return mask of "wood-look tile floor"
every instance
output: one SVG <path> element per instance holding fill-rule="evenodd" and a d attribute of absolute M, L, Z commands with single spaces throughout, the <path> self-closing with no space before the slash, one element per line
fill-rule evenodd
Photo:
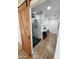
<path fill-rule="evenodd" d="M 57 38 L 55 34 L 49 34 L 47 38 L 43 40 L 36 45 L 33 50 L 33 59 L 54 59 L 55 50 L 56 46 L 56 43 L 57 39 L 55 38 Z"/>
<path fill-rule="evenodd" d="M 20 44 L 17 45 L 19 45 L 18 50 L 18 59 L 54 59 L 55 50 L 56 46 L 56 43 L 57 39 L 55 38 L 57 38 L 55 34 L 49 34 L 47 38 L 43 40 L 40 41 L 33 49 L 33 55 L 31 56 L 29 56 L 27 52 L 22 48 Z"/>
<path fill-rule="evenodd" d="M 18 59 L 32 59 L 32 55 L 31 57 L 22 47 L 20 43 L 17 45 L 19 45 L 18 48 Z"/>

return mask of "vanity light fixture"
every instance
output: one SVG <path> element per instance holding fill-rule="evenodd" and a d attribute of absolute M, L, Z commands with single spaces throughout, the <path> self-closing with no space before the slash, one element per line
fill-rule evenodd
<path fill-rule="evenodd" d="M 33 12 L 33 14 L 36 14 L 38 12 Z"/>

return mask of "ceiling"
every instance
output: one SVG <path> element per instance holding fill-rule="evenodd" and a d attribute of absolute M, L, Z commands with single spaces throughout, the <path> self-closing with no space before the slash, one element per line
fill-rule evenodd
<path fill-rule="evenodd" d="M 26 0 L 18 0 L 18 6 L 19 6 Z"/>
<path fill-rule="evenodd" d="M 45 0 L 45 1 L 39 4 L 32 8 L 32 12 L 38 12 L 36 13 L 43 12 L 45 17 L 48 18 L 49 17 L 56 16 L 60 17 L 60 0 Z M 51 6 L 51 9 L 49 10 L 47 10 L 48 5 L 49 6 Z M 42 0 L 40 0 L 40 1 L 41 1 Z M 39 2 L 38 1 L 38 3 L 39 3 Z"/>
<path fill-rule="evenodd" d="M 45 0 L 31 0 L 31 4 L 30 2 L 31 7 L 35 7 L 36 6 L 38 2 L 43 1 Z M 18 6 L 19 6 L 26 0 L 18 0 Z"/>
<path fill-rule="evenodd" d="M 48 18 L 49 17 L 56 16 L 60 17 L 60 0 L 32 0 L 31 2 L 31 6 L 30 7 L 32 8 L 32 12 L 38 12 L 36 13 L 43 12 L 45 17 Z M 19 6 L 26 0 L 18 0 L 18 6 Z M 52 7 L 51 10 L 47 10 L 47 7 L 50 6 Z"/>

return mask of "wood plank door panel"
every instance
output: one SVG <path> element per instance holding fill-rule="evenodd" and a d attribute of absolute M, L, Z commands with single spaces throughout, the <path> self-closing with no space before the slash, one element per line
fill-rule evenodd
<path fill-rule="evenodd" d="M 19 17 L 20 28 L 21 30 L 22 42 L 23 48 L 30 54 L 32 54 L 31 43 L 31 38 L 30 25 L 30 20 L 29 11 L 29 7 L 26 6 L 26 3 L 24 3 L 19 7 L 18 11 Z"/>

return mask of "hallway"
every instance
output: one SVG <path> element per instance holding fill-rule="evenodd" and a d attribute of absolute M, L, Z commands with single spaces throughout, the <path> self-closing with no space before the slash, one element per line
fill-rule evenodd
<path fill-rule="evenodd" d="M 50 34 L 52 33 L 48 34 L 48 37 L 46 39 L 42 40 L 34 47 L 33 52 L 33 59 L 52 59 L 52 56 L 54 58 L 55 51 L 57 39 L 56 40 L 56 35 L 54 34 Z"/>

